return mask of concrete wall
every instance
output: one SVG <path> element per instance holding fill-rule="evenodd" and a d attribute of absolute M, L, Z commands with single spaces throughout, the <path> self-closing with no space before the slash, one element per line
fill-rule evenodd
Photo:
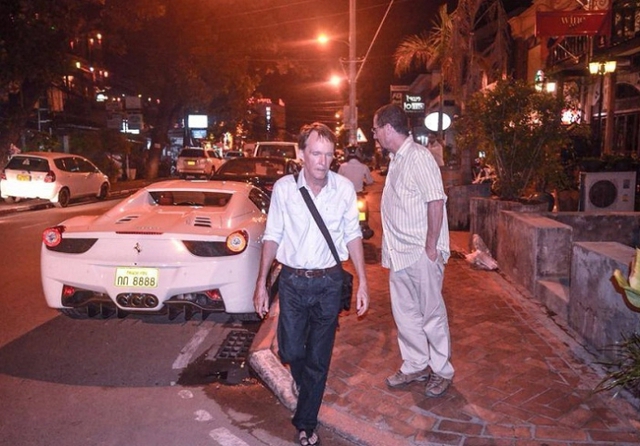
<path fill-rule="evenodd" d="M 470 238 L 474 234 L 478 234 L 489 249 L 493 257 L 496 258 L 498 242 L 499 237 L 497 235 L 498 225 L 498 221 L 500 217 L 501 211 L 512 211 L 534 213 L 541 213 L 546 211 L 548 204 L 544 203 L 528 204 L 516 201 L 509 201 L 499 200 L 494 197 L 487 198 L 473 197 L 470 200 Z"/>
<path fill-rule="evenodd" d="M 556 314 L 581 336 L 585 343 L 593 347 L 603 358 L 612 359 L 611 345 L 622 339 L 622 335 L 640 330 L 640 313 L 628 303 L 612 280 L 613 270 L 619 269 L 628 276 L 629 265 L 633 257 L 635 242 L 640 226 L 640 213 L 612 213 L 596 215 L 575 212 L 565 213 L 544 213 L 536 214 L 501 210 L 496 231 L 497 245 L 497 260 L 500 270 L 513 281 L 526 289 L 552 312 Z"/>
<path fill-rule="evenodd" d="M 490 197 L 491 193 L 490 184 L 467 184 L 463 185 L 454 185 L 444 188 L 447 195 L 447 210 L 449 230 L 468 230 L 470 222 L 470 199 L 474 197 Z"/>
<path fill-rule="evenodd" d="M 616 242 L 578 242 L 573 245 L 571 283 L 568 313 L 568 325 L 575 330 L 606 359 L 615 359 L 615 352 L 610 348 L 617 342 L 630 333 L 640 331 L 640 313 L 627 303 L 626 299 L 613 283 L 613 270 L 620 269 L 627 278 L 629 271 L 629 266 L 635 253 L 634 249 Z"/>
<path fill-rule="evenodd" d="M 573 227 L 573 241 L 616 241 L 622 244 L 634 247 L 640 245 L 640 213 L 636 212 L 596 213 L 574 212 L 547 213 L 548 217 Z"/>
<path fill-rule="evenodd" d="M 515 282 L 523 286 L 536 297 L 538 293 L 538 280 L 548 278 L 557 279 L 570 276 L 571 258 L 571 227 L 546 217 L 542 214 L 521 213 L 510 211 L 504 211 L 498 225 L 499 240 L 496 259 L 501 270 Z"/>

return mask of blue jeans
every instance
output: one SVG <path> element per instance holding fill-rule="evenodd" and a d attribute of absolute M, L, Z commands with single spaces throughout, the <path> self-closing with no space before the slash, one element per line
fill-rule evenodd
<path fill-rule="evenodd" d="M 322 401 L 330 364 L 340 309 L 340 302 L 342 283 L 342 270 L 337 270 L 316 278 L 307 278 L 283 269 L 279 277 L 279 292 L 280 310 L 277 333 L 280 359 L 285 363 L 289 364 L 292 376 L 299 389 L 298 403 L 292 422 L 298 430 L 310 430 L 316 428 L 318 415 Z"/>

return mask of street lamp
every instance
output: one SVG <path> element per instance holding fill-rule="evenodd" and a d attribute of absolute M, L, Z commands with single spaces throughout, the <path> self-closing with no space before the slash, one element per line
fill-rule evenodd
<path fill-rule="evenodd" d="M 604 78 L 606 74 L 615 72 L 616 68 L 616 61 L 607 61 L 603 62 L 589 62 L 589 70 L 590 74 L 600 76 L 599 110 L 598 115 L 597 142 L 598 150 L 602 152 L 602 114 L 604 94 Z"/>
<path fill-rule="evenodd" d="M 357 120 L 356 99 L 357 61 L 356 54 L 356 0 L 349 0 L 349 35 L 348 42 L 339 41 L 348 45 L 349 49 L 349 53 L 347 62 L 348 66 L 347 72 L 349 85 L 349 95 L 347 115 L 345 121 L 348 125 L 349 129 L 349 145 L 357 145 L 357 133 L 358 125 Z M 322 35 L 317 38 L 320 43 L 325 43 L 330 39 L 326 36 Z"/>

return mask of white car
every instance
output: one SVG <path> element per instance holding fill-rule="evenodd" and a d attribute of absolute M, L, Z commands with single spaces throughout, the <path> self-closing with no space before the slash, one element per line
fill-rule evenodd
<path fill-rule="evenodd" d="M 184 179 L 189 178 L 200 178 L 209 179 L 215 172 L 226 160 L 214 149 L 195 147 L 185 147 L 180 152 L 177 158 L 176 165 L 176 169 L 180 178 Z"/>
<path fill-rule="evenodd" d="M 0 195 L 6 202 L 12 202 L 16 199 L 41 199 L 48 200 L 55 205 L 61 207 L 66 207 L 72 199 L 90 196 L 94 196 L 100 199 L 105 199 L 109 192 L 110 184 L 107 176 L 88 160 L 82 156 L 57 152 L 25 152 L 12 157 L 0 175 Z"/>
<path fill-rule="evenodd" d="M 115 313 L 122 317 L 129 313 L 168 314 L 171 320 L 183 311 L 187 320 L 196 312 L 200 312 L 203 318 L 214 312 L 226 312 L 241 320 L 256 320 L 252 299 L 259 266 L 263 236 L 270 199 L 263 191 L 249 184 L 230 181 L 191 181 L 175 179 L 152 184 L 140 190 L 101 216 L 77 216 L 44 230 L 41 251 L 41 278 L 47 305 L 71 317 L 84 317 L 100 314 L 105 318 Z"/>
<path fill-rule="evenodd" d="M 258 141 L 255 145 L 253 156 L 256 157 L 268 157 L 272 156 L 288 158 L 294 160 L 301 161 L 302 158 L 299 152 L 298 144 L 294 142 L 276 141 Z"/>

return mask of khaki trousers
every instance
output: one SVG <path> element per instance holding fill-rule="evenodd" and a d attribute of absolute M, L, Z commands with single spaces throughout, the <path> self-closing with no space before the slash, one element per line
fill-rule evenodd
<path fill-rule="evenodd" d="M 389 278 L 392 311 L 398 331 L 398 342 L 403 363 L 400 370 L 405 374 L 417 372 L 430 366 L 434 373 L 444 378 L 451 379 L 455 373 L 450 361 L 451 345 L 447 314 L 442 292 L 444 273 L 444 263 L 440 256 L 435 262 L 430 260 L 424 251 L 419 260 L 414 264 L 402 270 L 395 272 L 391 269 Z"/>

